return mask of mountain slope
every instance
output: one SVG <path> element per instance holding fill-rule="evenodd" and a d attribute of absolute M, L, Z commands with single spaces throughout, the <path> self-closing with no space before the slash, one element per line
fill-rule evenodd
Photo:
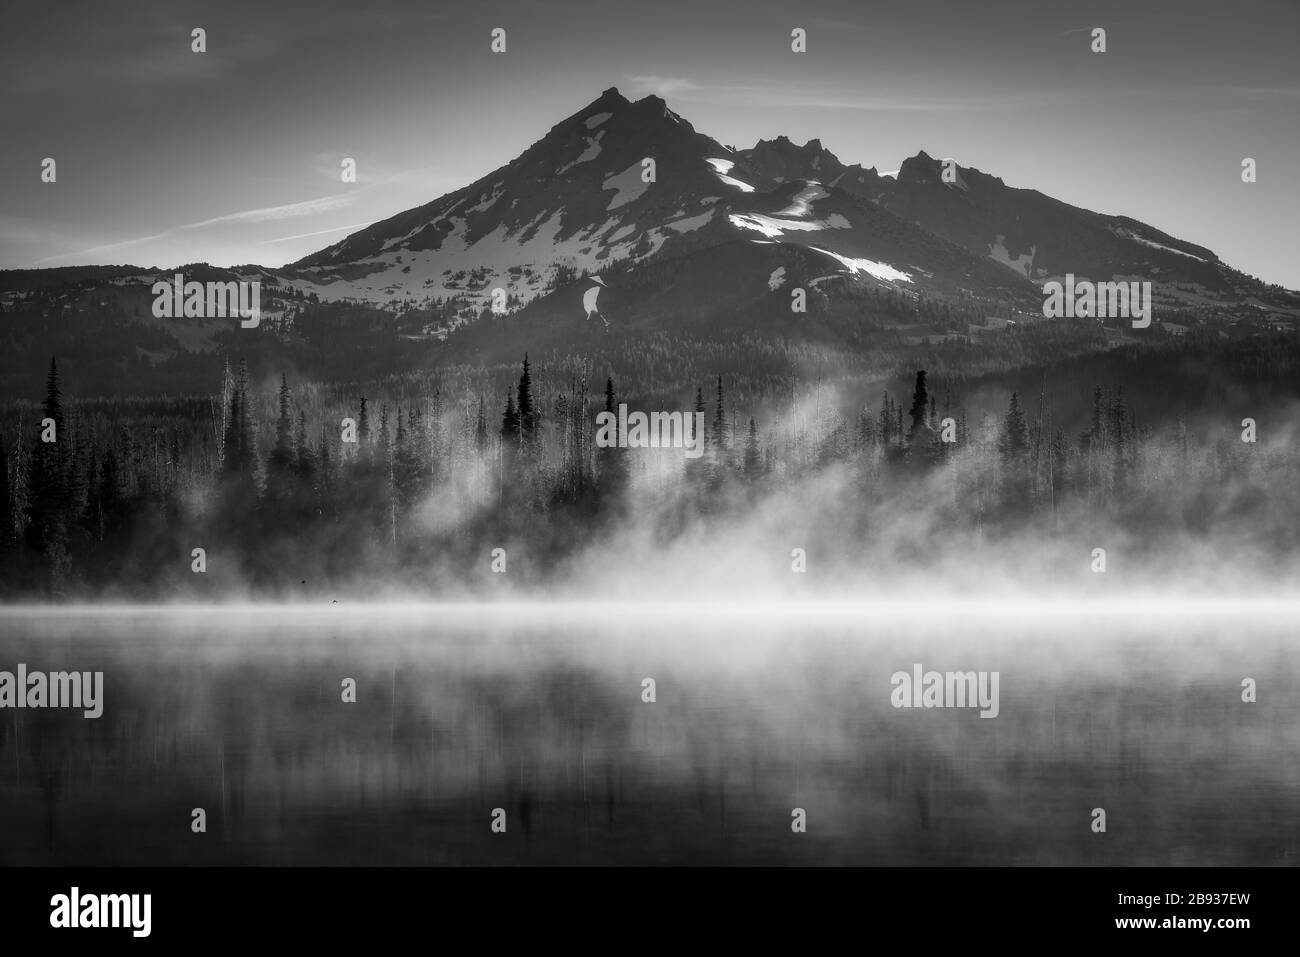
<path fill-rule="evenodd" d="M 803 147 L 797 146 L 784 136 L 779 136 L 772 141 L 760 140 L 753 148 L 737 151 L 736 158 L 742 171 L 770 187 L 791 181 L 814 180 L 866 199 L 878 200 L 892 184 L 891 180 L 878 174 L 875 168 L 865 169 L 859 164 L 845 165 L 817 139 L 810 140 Z"/>
<path fill-rule="evenodd" d="M 816 252 L 824 263 L 823 275 L 843 274 L 857 281 L 919 292 L 1029 302 L 1031 283 L 899 217 L 874 201 L 889 182 L 874 171 L 844 165 L 816 141 L 799 148 L 782 138 L 737 154 L 696 130 L 653 95 L 632 103 L 612 88 L 550 131 L 513 161 L 463 189 L 369 227 L 283 270 L 286 280 L 325 299 L 360 299 L 403 311 L 424 310 L 430 319 L 427 330 L 441 335 L 482 317 L 493 305 L 493 291 L 502 290 L 511 313 L 584 274 L 686 257 L 737 241 L 802 247 Z M 766 283 L 766 276 L 714 273 L 692 293 L 697 301 L 739 300 Z"/>
<path fill-rule="evenodd" d="M 961 245 L 974 254 L 986 256 L 1039 283 L 1071 273 L 1096 280 L 1123 279 L 1151 281 L 1158 300 L 1206 304 L 1237 300 L 1267 292 L 1264 284 L 1224 265 L 1212 251 L 1183 241 L 1129 217 L 1100 214 L 1062 202 L 1035 190 L 1008 187 L 1001 179 L 972 168 L 955 166 L 955 183 L 943 182 L 943 162 L 922 152 L 903 163 L 895 183 L 883 193 L 879 201 L 894 214 Z"/>
<path fill-rule="evenodd" d="M 556 127 L 512 162 L 458 191 L 374 225 L 292 265 L 285 274 L 325 298 L 355 297 L 372 301 L 462 299 L 482 305 L 498 287 L 519 305 L 528 301 L 571 272 L 594 272 L 619 259 L 645 259 L 694 232 L 715 221 L 724 186 L 702 158 L 725 155 L 725 148 L 698 132 L 654 96 L 632 103 L 613 88 Z M 653 158 L 653 183 L 642 162 Z"/>
<path fill-rule="evenodd" d="M 473 362 L 500 351 L 514 355 L 531 343 L 586 347 L 594 337 L 671 334 L 725 342 L 729 336 L 754 333 L 791 342 L 829 338 L 847 351 L 875 348 L 872 329 L 906 345 L 957 337 L 975 351 L 992 317 L 1021 320 L 1041 316 L 1043 282 L 1070 272 L 1078 278 L 1151 280 L 1161 322 L 1212 321 L 1235 336 L 1300 326 L 1300 296 L 1231 270 L 1211 252 L 1129 218 L 1092 212 L 963 166 L 945 183 L 942 162 L 922 152 L 903 163 L 896 177 L 844 163 L 815 138 L 800 147 L 782 136 L 736 151 L 697 131 L 656 96 L 632 102 L 612 87 L 500 168 L 455 192 L 378 222 L 286 268 L 185 266 L 173 268 L 88 267 L 0 272 L 0 307 L 5 310 L 12 354 L 79 354 L 111 377 L 176 366 L 176 384 L 192 375 L 191 363 L 251 340 L 230 319 L 175 320 L 152 317 L 150 285 L 179 271 L 192 280 L 261 282 L 262 328 L 270 345 L 306 346 L 322 367 L 363 340 L 376 367 L 411 362 Z M 505 293 L 505 308 L 496 314 L 495 290 Z M 803 289 L 806 312 L 793 310 Z"/>

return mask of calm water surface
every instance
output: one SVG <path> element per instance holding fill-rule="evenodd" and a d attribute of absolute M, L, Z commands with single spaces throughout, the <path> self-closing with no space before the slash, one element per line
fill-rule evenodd
<path fill-rule="evenodd" d="M 1300 847 L 1300 656 L 1291 620 L 1187 617 L 1140 623 L 1117 616 L 746 615 L 589 611 L 317 608 L 0 611 L 0 669 L 103 671 L 104 715 L 87 721 L 78 710 L 0 709 L 0 864 L 541 864 L 545 863 L 1295 865 Z M 901 709 L 891 706 L 891 674 L 923 669 L 999 672 L 999 714 L 983 720 L 975 709 Z M 1242 703 L 1241 681 L 1258 682 L 1258 702 Z M 207 833 L 191 831 L 194 808 L 206 811 Z M 795 808 L 806 813 L 807 833 L 791 831 Z M 1097 807 L 1106 811 L 1106 833 L 1090 829 Z M 654 678 L 656 701 L 642 701 L 645 678 Z M 497 808 L 505 810 L 505 834 L 490 827 Z M 356 682 L 356 703 L 341 700 L 348 678 Z"/>

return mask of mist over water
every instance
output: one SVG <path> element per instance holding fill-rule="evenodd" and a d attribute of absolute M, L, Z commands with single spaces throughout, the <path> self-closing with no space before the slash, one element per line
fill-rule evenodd
<path fill-rule="evenodd" d="M 1289 644 L 1295 616 L 1166 608 L 1146 616 L 1115 607 L 908 609 L 904 603 L 879 613 L 866 606 L 723 610 L 706 606 L 347 606 L 3 611 L 0 668 L 103 670 L 104 714 L 96 721 L 53 709 L 0 709 L 0 864 L 282 863 L 377 864 L 713 863 L 1006 864 L 1288 864 L 1296 861 L 1300 679 Z M 919 664 L 926 670 L 1000 673 L 998 717 L 983 720 L 975 708 L 893 708 L 890 676 Z M 1258 681 L 1258 702 L 1241 701 L 1244 677 Z M 1104 807 L 1108 832 L 1092 833 L 1090 814 Z M 807 833 L 791 832 L 793 809 L 807 812 Z M 207 813 L 207 833 L 191 832 L 192 810 Z M 507 833 L 490 830 L 495 808 L 506 811 Z M 356 703 L 342 701 L 343 679 L 356 679 Z M 642 701 L 645 678 L 655 681 L 655 702 Z"/>

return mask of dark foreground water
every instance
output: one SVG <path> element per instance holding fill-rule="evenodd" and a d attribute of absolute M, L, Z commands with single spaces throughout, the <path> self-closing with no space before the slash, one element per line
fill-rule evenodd
<path fill-rule="evenodd" d="M 313 609 L 0 611 L 0 671 L 104 671 L 103 717 L 46 709 L 0 709 L 0 864 L 660 864 L 1296 864 L 1300 843 L 1300 657 L 1294 620 L 1188 615 L 1141 621 L 1120 615 L 844 615 L 660 613 L 644 608 L 576 611 L 334 608 Z M 898 709 L 891 706 L 891 674 L 924 669 L 999 672 L 999 714 L 987 720 L 974 709 Z M 1258 682 L 1258 702 L 1241 701 L 1246 676 Z M 791 830 L 796 807 L 806 812 L 806 834 Z M 1094 808 L 1106 810 L 1106 832 L 1093 832 Z M 196 807 L 206 812 L 206 833 L 191 830 Z M 341 700 L 348 677 L 356 681 L 356 703 Z M 645 678 L 655 679 L 655 702 L 642 701 Z M 504 810 L 505 833 L 493 832 L 494 809 Z"/>

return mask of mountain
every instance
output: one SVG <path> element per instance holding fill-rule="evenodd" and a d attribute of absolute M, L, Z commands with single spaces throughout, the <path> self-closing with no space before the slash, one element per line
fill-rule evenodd
<path fill-rule="evenodd" d="M 618 258 L 644 259 L 666 249 L 678 253 L 681 238 L 709 224 L 718 212 L 721 186 L 701 157 L 725 155 L 725 148 L 695 130 L 656 96 L 632 102 L 611 88 L 585 108 L 560 123 L 513 161 L 465 188 L 371 226 L 287 268 L 293 281 L 328 298 L 352 297 L 377 302 L 440 299 L 488 300 L 492 288 L 501 288 L 519 305 L 545 292 L 558 275 L 597 271 Z M 646 156 L 654 158 L 653 183 L 641 164 Z"/>
<path fill-rule="evenodd" d="M 374 224 L 287 267 L 74 267 L 0 272 L 0 345 L 16 358 L 70 354 L 106 381 L 151 380 L 177 390 L 205 374 L 199 358 L 248 347 L 252 340 L 226 319 L 178 321 L 151 315 L 151 284 L 180 270 L 190 279 L 260 281 L 265 350 L 289 350 L 322 374 L 357 372 L 344 352 L 373 370 L 448 362 L 487 363 L 533 348 L 584 349 L 628 335 L 672 335 L 696 341 L 824 345 L 840 356 L 881 356 L 881 350 L 956 338 L 979 350 L 990 316 L 1022 322 L 1041 319 L 1042 283 L 1067 273 L 1095 280 L 1150 280 L 1160 319 L 1178 324 L 1206 321 L 1242 335 L 1300 323 L 1300 296 L 1232 270 L 1210 251 L 1130 218 L 1084 210 L 969 167 L 956 166 L 946 179 L 943 161 L 920 151 L 892 175 L 844 162 L 815 138 L 800 146 L 782 136 L 736 151 L 703 134 L 654 95 L 631 101 L 613 87 L 551 129 L 512 161 L 459 190 Z"/>
<path fill-rule="evenodd" d="M 500 289 L 512 314 L 589 274 L 696 256 L 727 259 L 728 269 L 673 297 L 650 288 L 635 302 L 621 296 L 622 322 L 673 306 L 656 321 L 671 325 L 708 303 L 744 304 L 764 295 L 773 272 L 794 267 L 781 256 L 795 246 L 814 254 L 802 280 L 815 285 L 832 276 L 941 299 L 985 302 L 989 311 L 1036 313 L 1044 281 L 1073 273 L 1077 278 L 1151 280 L 1158 301 L 1182 310 L 1293 315 L 1295 301 L 1220 262 L 1212 252 L 1127 217 L 1093 213 L 968 167 L 954 166 L 953 182 L 944 182 L 943 162 L 920 151 L 891 176 L 841 160 L 816 138 L 800 146 L 782 136 L 736 151 L 699 132 L 655 95 L 632 102 L 613 88 L 556 126 L 513 161 L 456 192 L 378 223 L 280 271 L 288 282 L 323 299 L 353 299 L 425 317 L 424 331 L 444 335 L 483 316 Z M 779 251 L 716 252 L 735 242 L 782 247 Z M 608 306 L 621 297 L 614 291 L 599 294 Z M 648 157 L 654 161 L 653 177 L 643 167 Z"/>
<path fill-rule="evenodd" d="M 613 89 L 557 125 L 516 159 L 457 192 L 375 224 L 280 271 L 290 283 L 324 299 L 358 299 L 406 311 L 427 310 L 430 330 L 443 334 L 478 318 L 492 305 L 493 290 L 501 290 L 512 312 L 587 274 L 664 260 L 682 261 L 729 244 L 772 245 L 810 250 L 823 268 L 808 270 L 810 281 L 837 275 L 906 291 L 1030 301 L 1032 288 L 1028 280 L 909 222 L 874 201 L 889 181 L 859 166 L 846 166 L 815 141 L 800 149 L 782 138 L 739 153 L 698 132 L 656 95 L 632 102 Z M 767 284 L 782 258 L 752 248 L 730 254 L 731 270 L 705 277 L 684 302 L 743 301 L 772 292 Z M 634 307 L 643 313 L 661 304 L 651 289 Z"/>

